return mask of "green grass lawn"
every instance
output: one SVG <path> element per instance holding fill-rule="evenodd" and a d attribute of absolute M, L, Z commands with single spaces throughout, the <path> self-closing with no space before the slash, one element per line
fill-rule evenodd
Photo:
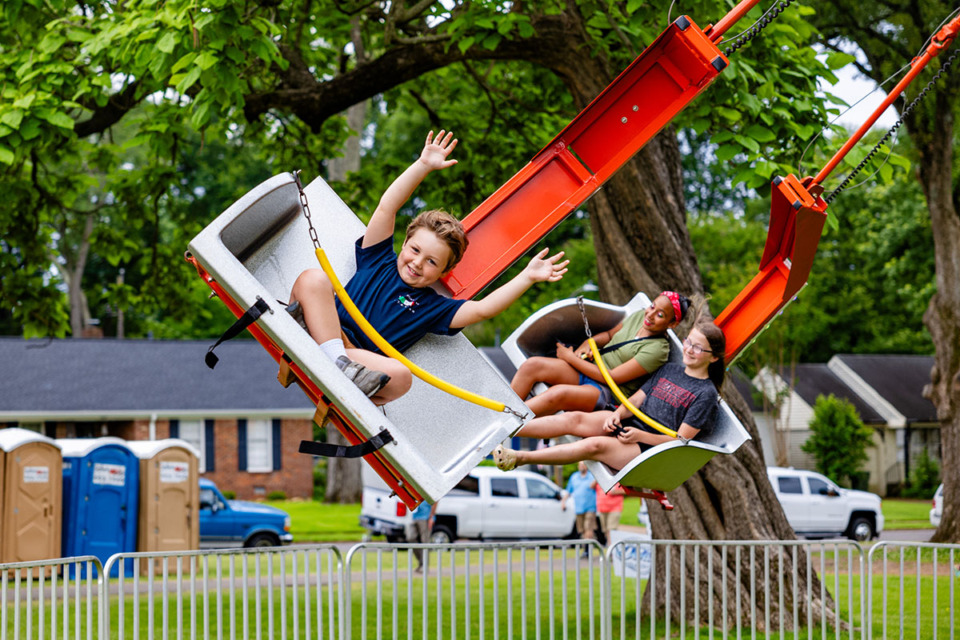
<path fill-rule="evenodd" d="M 882 509 L 885 519 L 885 529 L 932 529 L 929 519 L 929 512 L 932 505 L 932 500 L 902 499 L 883 499 Z"/>
<path fill-rule="evenodd" d="M 313 501 L 270 501 L 267 503 L 286 511 L 291 515 L 293 536 L 296 542 L 360 541 L 366 532 L 359 524 L 361 504 L 330 504 Z M 886 522 L 885 529 L 930 529 L 929 516 L 930 500 L 884 499 L 882 507 Z M 626 498 L 621 523 L 625 525 L 637 526 L 637 516 L 641 501 L 637 498 Z"/>

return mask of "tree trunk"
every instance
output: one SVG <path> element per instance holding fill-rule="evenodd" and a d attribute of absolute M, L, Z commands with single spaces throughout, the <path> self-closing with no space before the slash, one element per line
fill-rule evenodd
<path fill-rule="evenodd" d="M 594 195 L 589 204 L 602 298 L 615 303 L 625 302 L 639 290 L 654 293 L 670 288 L 688 294 L 703 293 L 703 285 L 686 222 L 679 145 L 674 131 L 668 127 L 653 139 Z M 649 504 L 653 539 L 712 540 L 796 539 L 767 477 L 758 433 L 748 407 L 728 379 L 722 393 L 753 437 L 732 456 L 718 456 L 668 497 L 677 506 L 673 512 L 662 511 L 657 504 Z M 615 76 L 602 56 L 585 56 L 582 27 L 568 29 L 569 45 L 553 52 L 545 63 L 563 79 L 579 107 L 584 108 Z M 674 580 L 670 587 L 675 595 L 706 588 L 705 578 L 694 584 L 692 564 L 684 574 L 679 573 L 679 553 L 671 554 L 672 576 L 685 575 L 685 581 Z M 764 619 L 764 602 L 759 598 L 754 612 L 743 602 L 728 601 L 726 619 L 736 625 L 738 605 L 743 621 Z M 725 581 L 732 590 L 737 576 L 732 558 L 725 567 L 718 556 L 714 560 L 714 585 Z M 740 570 L 741 590 L 753 587 L 777 604 L 781 588 L 788 589 L 791 585 L 777 585 L 765 591 L 760 582 L 750 585 L 750 573 Z M 804 570 L 799 576 L 799 593 L 806 593 L 808 581 L 813 581 L 811 593 L 820 594 L 820 583 L 815 575 L 807 576 Z M 800 597 L 802 607 L 813 606 L 813 618 L 819 623 L 821 603 L 816 596 L 812 602 Z M 664 575 L 666 553 L 657 555 L 657 571 Z M 667 593 L 662 588 L 656 592 L 658 606 L 664 606 Z M 679 597 L 671 597 L 674 616 L 680 616 Z M 715 620 L 723 619 L 719 599 L 715 599 Z M 801 552 L 798 557 L 799 567 L 806 567 L 806 556 Z M 831 601 L 823 609 L 832 610 Z"/>
<path fill-rule="evenodd" d="M 362 501 L 362 459 L 330 458 L 328 462 L 325 501 L 345 504 L 356 503 Z M 347 122 L 352 132 L 343 145 L 342 157 L 331 160 L 328 164 L 328 176 L 331 181 L 345 181 L 348 172 L 355 172 L 360 170 L 360 140 L 366 121 L 367 102 L 363 101 L 348 107 L 347 112 Z M 360 35 L 358 18 L 354 17 L 351 32 L 357 60 L 361 63 L 367 60 Z M 328 421 L 327 426 L 327 443 L 341 445 L 350 444 L 342 434 Z"/>
<path fill-rule="evenodd" d="M 351 504 L 360 502 L 362 498 L 362 463 L 360 459 L 338 458 L 334 457 L 328 459 L 325 501 L 334 503 Z M 337 445 L 347 446 L 351 444 L 329 421 L 326 423 L 327 443 Z"/>
<path fill-rule="evenodd" d="M 937 292 L 931 300 L 923 320 L 931 334 L 936 350 L 930 383 L 923 392 L 936 406 L 941 428 L 941 471 L 944 482 L 944 508 L 940 526 L 932 537 L 933 542 L 955 543 L 960 540 L 960 217 L 952 183 L 954 126 L 952 97 L 958 93 L 944 91 L 936 95 L 936 106 L 930 134 L 916 136 L 921 158 L 919 173 L 924 189 L 933 228 Z"/>

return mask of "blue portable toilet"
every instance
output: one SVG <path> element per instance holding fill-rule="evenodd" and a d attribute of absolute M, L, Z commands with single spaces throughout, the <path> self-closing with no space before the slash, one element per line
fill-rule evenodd
<path fill-rule="evenodd" d="M 123 440 L 115 437 L 103 437 L 94 439 L 59 439 L 55 442 L 61 447 L 63 458 L 63 513 L 62 552 L 64 557 L 94 555 L 104 564 L 113 554 L 136 551 L 139 489 L 139 460 Z M 132 576 L 132 563 L 127 563 L 126 574 Z M 114 566 L 114 578 L 118 569 Z"/>

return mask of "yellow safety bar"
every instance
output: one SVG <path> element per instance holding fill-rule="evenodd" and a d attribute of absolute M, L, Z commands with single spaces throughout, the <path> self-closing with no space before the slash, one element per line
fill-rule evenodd
<path fill-rule="evenodd" d="M 594 338 L 591 335 L 588 340 L 593 356 L 594 362 L 598 367 L 606 383 L 617 398 L 625 407 L 639 419 L 646 424 L 665 435 L 676 438 L 678 435 L 676 431 L 670 429 L 649 417 L 634 406 L 622 392 L 613 379 L 604 363 Z"/>
<path fill-rule="evenodd" d="M 389 344 L 363 316 L 354 304 L 338 279 L 323 249 L 318 246 L 315 251 L 321 267 L 329 278 L 341 302 L 351 317 L 365 334 L 371 339 L 384 354 L 401 362 L 415 375 L 425 382 L 445 392 L 467 401 L 492 410 L 502 412 L 507 411 L 506 404 L 489 399 L 446 382 L 432 375 L 415 364 Z"/>

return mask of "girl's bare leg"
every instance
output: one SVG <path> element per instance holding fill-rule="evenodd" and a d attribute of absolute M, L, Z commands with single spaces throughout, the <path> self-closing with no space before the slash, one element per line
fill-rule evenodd
<path fill-rule="evenodd" d="M 567 464 L 584 460 L 594 460 L 602 462 L 613 468 L 618 469 L 622 468 L 642 452 L 636 444 L 620 442 L 616 437 L 606 436 L 594 436 L 572 443 L 558 445 L 534 451 L 519 450 L 512 453 L 516 456 L 516 465 L 533 464 Z"/>
<path fill-rule="evenodd" d="M 533 397 L 526 401 L 526 405 L 533 411 L 536 416 L 548 416 L 561 411 L 582 411 L 586 412 L 593 411 L 600 394 L 600 390 L 592 385 L 566 384 L 559 384 L 549 388 L 545 392 Z"/>
<path fill-rule="evenodd" d="M 569 412 L 557 415 L 536 418 L 527 423 L 517 432 L 517 436 L 546 439 L 558 437 L 564 435 L 572 435 L 584 438 L 592 436 L 600 436 L 606 433 L 603 429 L 604 420 L 612 413 L 608 411 L 590 412 Z"/>
<path fill-rule="evenodd" d="M 523 362 L 511 382 L 511 387 L 518 396 L 525 399 L 537 382 L 543 382 L 549 385 L 560 384 L 569 384 L 576 385 L 579 381 L 579 373 L 565 362 L 556 358 L 543 357 L 535 356 Z"/>

